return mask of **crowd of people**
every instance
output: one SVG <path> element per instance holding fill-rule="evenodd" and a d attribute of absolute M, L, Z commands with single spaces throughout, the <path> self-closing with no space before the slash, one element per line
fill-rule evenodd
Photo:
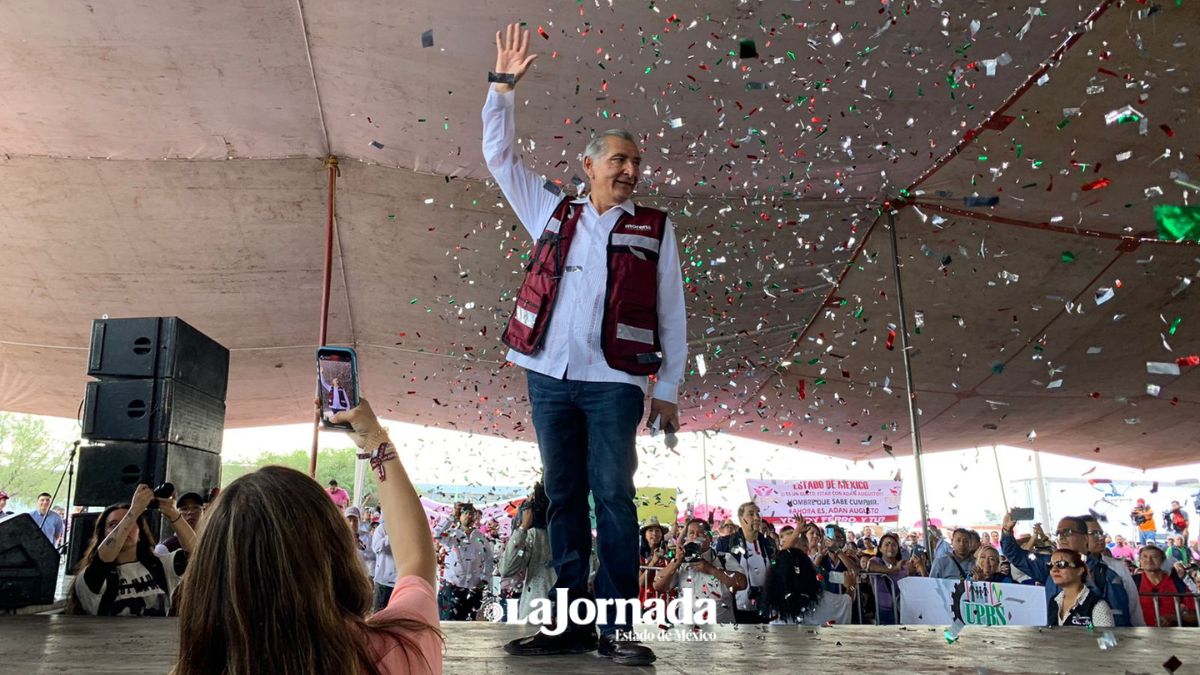
<path fill-rule="evenodd" d="M 1200 552 L 1180 534 L 1167 536 L 1162 546 L 1150 537 L 1140 544 L 1106 533 L 1096 515 L 1061 518 L 1052 537 L 1037 522 L 1022 534 L 1008 515 L 998 531 L 980 533 L 970 528 L 928 528 L 932 556 L 926 551 L 923 531 L 887 531 L 876 525 L 850 531 L 835 523 L 814 523 L 797 514 L 795 523 L 777 527 L 764 519 L 752 501 L 737 508 L 737 522 L 714 523 L 695 518 L 668 525 L 649 518 L 640 528 L 639 600 L 670 599 L 691 588 L 693 598 L 716 601 L 716 623 L 845 623 L 894 624 L 899 622 L 899 580 L 911 576 L 1044 586 L 1049 625 L 1140 626 L 1196 626 L 1195 594 L 1200 593 Z M 440 612 L 443 620 L 493 619 L 488 603 L 519 597 L 522 620 L 533 597 L 546 597 L 555 583 L 546 534 L 544 496 L 539 484 L 514 517 L 509 537 L 478 528 L 479 510 L 464 502 L 433 531 L 442 558 Z"/>

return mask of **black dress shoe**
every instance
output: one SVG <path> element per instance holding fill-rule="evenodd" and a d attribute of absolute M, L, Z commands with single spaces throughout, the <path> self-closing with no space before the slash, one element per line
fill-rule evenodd
<path fill-rule="evenodd" d="M 656 659 L 654 652 L 648 647 L 637 642 L 629 640 L 617 640 L 610 636 L 601 635 L 597 651 L 600 656 L 610 658 L 617 664 L 634 666 L 651 665 Z"/>
<path fill-rule="evenodd" d="M 579 654 L 597 650 L 597 639 L 595 629 L 590 627 L 568 629 L 556 636 L 549 635 L 539 631 L 527 637 L 515 639 L 505 644 L 504 649 L 509 655 L 524 656 L 541 656 L 567 654 Z"/>

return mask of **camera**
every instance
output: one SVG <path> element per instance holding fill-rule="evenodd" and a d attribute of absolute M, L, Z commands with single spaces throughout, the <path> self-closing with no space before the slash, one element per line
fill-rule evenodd
<path fill-rule="evenodd" d="M 153 489 L 153 492 L 156 499 L 151 501 L 147 507 L 147 509 L 158 509 L 158 504 L 157 499 L 163 499 L 172 497 L 175 493 L 175 487 L 171 482 L 166 482 Z"/>
<path fill-rule="evenodd" d="M 683 549 L 684 555 L 682 561 L 684 563 L 695 563 L 700 561 L 702 552 L 702 545 L 698 542 L 690 541 L 684 544 Z"/>

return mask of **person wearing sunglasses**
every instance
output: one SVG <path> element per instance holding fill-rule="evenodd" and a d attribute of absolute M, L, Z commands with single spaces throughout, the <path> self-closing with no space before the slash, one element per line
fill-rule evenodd
<path fill-rule="evenodd" d="M 1124 591 L 1131 625 L 1135 627 L 1147 626 L 1141 604 L 1138 600 L 1138 588 L 1128 567 L 1122 560 L 1115 558 L 1106 544 L 1106 534 L 1096 516 L 1089 514 L 1081 517 L 1087 527 L 1087 559 L 1090 563 L 1094 558 L 1118 578 Z M 1119 609 L 1116 599 L 1106 594 L 1106 599 L 1115 612 Z"/>
<path fill-rule="evenodd" d="M 1089 573 L 1086 582 L 1098 597 L 1105 599 L 1114 616 L 1117 626 L 1132 627 L 1132 616 L 1129 609 L 1129 597 L 1117 573 L 1103 564 L 1099 556 L 1085 556 L 1088 551 L 1088 527 L 1083 517 L 1067 517 L 1061 519 L 1056 530 L 1057 549 L 1073 551 L 1080 555 Z M 1013 534 L 1015 523 L 1011 512 L 1005 515 L 1002 526 L 1001 551 L 1014 567 L 1040 584 L 1045 586 L 1048 600 L 1055 598 L 1060 592 L 1048 565 L 1052 554 L 1026 552 L 1018 544 Z"/>
<path fill-rule="evenodd" d="M 1107 602 L 1085 583 L 1088 577 L 1088 568 L 1081 554 L 1073 550 L 1060 548 L 1054 551 L 1048 564 L 1049 575 L 1059 591 L 1048 603 L 1049 626 L 1091 626 L 1099 628 L 1115 627 L 1114 614 Z"/>

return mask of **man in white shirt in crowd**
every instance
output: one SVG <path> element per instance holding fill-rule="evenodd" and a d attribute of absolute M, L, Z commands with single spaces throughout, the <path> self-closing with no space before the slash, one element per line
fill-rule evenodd
<path fill-rule="evenodd" d="M 445 559 L 438 597 L 440 620 L 473 620 L 481 606 L 484 592 L 491 580 L 494 567 L 492 543 L 477 527 L 480 514 L 471 503 L 461 503 L 456 505 L 452 519 L 441 524 L 434 532 L 435 542 L 445 550 Z"/>
<path fill-rule="evenodd" d="M 537 56 L 529 54 L 529 32 L 513 23 L 496 35 L 497 59 L 483 113 L 483 152 L 489 170 L 534 244 L 514 310 L 502 338 L 510 348 L 506 359 L 526 370 L 532 418 L 543 463 L 545 489 L 549 499 L 548 530 L 557 589 L 564 588 L 570 601 L 590 599 L 587 582 L 592 546 L 588 493 L 594 498 L 599 566 L 595 581 L 596 600 L 621 600 L 638 598 L 639 543 L 633 479 L 637 464 L 635 440 L 649 387 L 648 375 L 656 375 L 647 423 L 672 433 L 679 428 L 677 400 L 686 362 L 686 317 L 682 279 L 674 228 L 664 212 L 635 205 L 631 198 L 640 176 L 640 153 L 636 137 L 623 130 L 601 131 L 584 149 L 582 167 L 590 185 L 586 196 L 572 199 L 524 165 L 515 143 L 515 86 Z M 615 638 L 633 626 L 599 621 L 600 640 L 593 625 L 568 625 L 558 637 L 540 632 L 504 645 L 508 654 L 530 656 L 595 651 L 621 665 L 647 665 L 656 659 L 651 649 L 634 641 Z M 556 95 L 535 89 L 525 95 Z"/>
<path fill-rule="evenodd" d="M 710 599 L 716 602 L 716 623 L 732 624 L 736 622 L 737 593 L 748 588 L 748 583 L 744 570 L 732 555 L 712 550 L 707 522 L 698 518 L 688 522 L 683 543 L 677 544 L 673 560 L 656 576 L 654 587 L 656 591 L 665 592 L 674 589 L 681 593 L 685 589 L 692 589 L 693 602 Z"/>
<path fill-rule="evenodd" d="M 770 620 L 766 602 L 766 587 L 769 569 L 776 555 L 776 544 L 763 531 L 763 523 L 759 509 L 753 501 L 741 505 L 738 510 L 740 528 L 727 535 L 719 537 L 713 546 L 716 551 L 730 554 L 747 575 L 748 586 L 737 593 L 736 619 L 739 624 L 766 623 Z"/>
<path fill-rule="evenodd" d="M 370 545 L 376 556 L 375 561 L 375 568 L 373 577 L 374 589 L 373 611 L 377 612 L 387 606 L 395 586 L 397 575 L 396 566 L 386 528 L 384 526 L 384 515 L 381 514 L 379 522 L 372 535 Z"/>

